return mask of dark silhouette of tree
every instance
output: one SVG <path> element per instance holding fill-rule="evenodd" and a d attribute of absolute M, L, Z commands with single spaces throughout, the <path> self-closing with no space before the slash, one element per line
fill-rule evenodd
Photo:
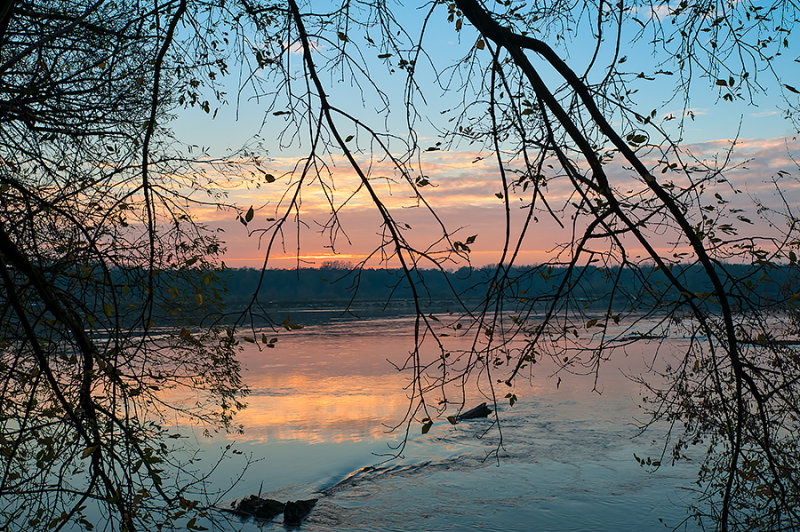
<path fill-rule="evenodd" d="M 374 261 L 397 266 L 403 275 L 394 287 L 411 296 L 416 316 L 413 347 L 401 370 L 409 372 L 411 399 L 404 430 L 464 408 L 464 389 L 478 385 L 493 400 L 517 401 L 513 382 L 530 376 L 533 362 L 549 357 L 562 371 L 597 376 L 602 365 L 630 344 L 678 335 L 687 339 L 682 352 L 664 349 L 642 384 L 650 389 L 652 422 L 671 425 L 663 456 L 645 461 L 648 467 L 683 458 L 689 446 L 703 446 L 697 519 L 719 529 L 782 529 L 798 527 L 800 360 L 792 344 L 797 337 L 796 224 L 783 170 L 773 178 L 783 209 L 760 204 L 746 213 L 728 176 L 730 159 L 711 166 L 693 157 L 680 142 L 693 84 L 708 84 L 725 102 L 756 102 L 766 87 L 781 91 L 788 119 L 797 120 L 797 89 L 787 82 L 783 57 L 798 13 L 792 2 L 595 2 L 431 1 L 409 10 L 377 0 L 331 2 L 198 1 L 139 2 L 11 0 L 0 7 L 0 283 L 0 425 L 2 517 L 20 527 L 60 528 L 86 520 L 84 506 L 94 502 L 110 525 L 128 530 L 183 524 L 192 529 L 210 503 L 192 497 L 202 478 L 183 485 L 166 481 L 165 462 L 175 462 L 162 419 L 170 412 L 228 425 L 243 391 L 234 354 L 237 329 L 271 317 L 274 309 L 261 295 L 271 256 L 284 242 L 289 227 L 303 225 L 303 193 L 313 184 L 327 200 L 330 214 L 321 229 L 335 252 L 348 235 L 341 214 L 358 194 L 368 197 L 381 221 L 375 251 L 346 274 L 355 291 Z M 258 181 L 284 190 L 265 227 L 256 223 L 257 206 L 238 211 L 239 220 L 265 245 L 265 262 L 246 308 L 231 327 L 189 327 L 196 314 L 217 312 L 219 241 L 191 218 L 193 205 L 224 205 L 223 196 L 200 201 L 196 193 L 216 189 L 207 167 L 241 163 L 188 155 L 174 144 L 167 126 L 171 113 L 190 106 L 210 113 L 225 91 L 220 81 L 233 61 L 263 109 L 276 149 L 302 154 L 290 173 L 274 175 L 260 152 L 246 151 Z M 446 271 L 466 262 L 479 235 L 463 236 L 444 222 L 426 193 L 438 183 L 425 170 L 425 153 L 466 147 L 493 161 L 504 224 L 502 252 L 482 283 L 462 289 Z M 436 271 L 460 306 L 451 328 L 472 337 L 472 349 L 450 353 L 441 320 L 425 306 Z M 545 222 L 571 233 L 542 265 L 518 268 L 526 238 Z M 671 87 L 671 103 L 683 109 L 674 128 L 654 110 L 642 113 L 642 84 L 652 80 Z M 394 199 L 402 194 L 427 215 L 427 240 L 421 238 Z M 164 400 L 165 387 L 193 391 L 199 397 L 195 408 Z M 358 179 L 357 188 L 341 195 L 333 177 L 343 163 Z M 430 31 L 450 31 L 462 57 L 430 44 Z M 433 118 L 435 92 L 444 92 L 448 108 Z M 440 142 L 423 145 L 420 129 L 436 129 Z M 757 215 L 763 235 L 748 229 Z M 633 53 L 647 49 L 646 67 Z M 781 290 L 766 290 L 776 276 Z"/>
<path fill-rule="evenodd" d="M 321 8 L 290 0 L 286 6 L 244 2 L 262 44 L 255 51 L 262 74 L 252 84 L 273 99 L 269 111 L 286 119 L 282 140 L 288 148 L 301 136 L 307 153 L 287 177 L 290 185 L 268 228 L 252 230 L 267 242 L 265 267 L 288 222 L 300 215 L 303 186 L 318 182 L 328 200 L 331 215 L 325 228 L 333 250 L 346 231 L 340 216 L 352 196 L 334 202 L 333 166 L 344 162 L 359 179 L 358 192 L 369 196 L 380 217 L 382 236 L 374 254 L 353 268 L 355 277 L 375 257 L 400 267 L 416 306 L 415 343 L 407 362 L 413 398 L 404 427 L 445 416 L 448 406 L 463 407 L 463 394 L 452 395 L 451 385 L 481 386 L 495 402 L 504 395 L 514 405 L 513 382 L 528 375 L 535 360 L 549 356 L 563 371 L 595 375 L 606 361 L 633 343 L 678 335 L 687 339 L 685 351 L 660 354 L 651 376 L 642 380 L 650 391 L 652 422 L 672 425 L 663 455 L 645 466 L 685 458 L 687 446 L 701 446 L 706 452 L 700 471 L 700 500 L 694 516 L 720 529 L 781 529 L 797 527 L 800 478 L 796 473 L 800 366 L 792 344 L 798 332 L 789 319 L 797 299 L 792 272 L 782 297 L 763 297 L 780 263 L 793 272 L 796 263 L 796 219 L 783 191 L 788 172 L 773 177 L 785 210 L 762 205 L 745 213 L 734 200 L 740 192 L 728 179 L 730 152 L 716 165 L 704 164 L 681 145 L 682 117 L 677 128 L 638 108 L 652 103 L 636 93 L 648 79 L 672 84 L 670 102 L 690 117 L 690 86 L 703 82 L 719 92 L 719 102 L 756 101 L 768 85 L 782 93 L 788 118 L 796 120 L 797 89 L 786 83 L 782 60 L 798 10 L 787 2 L 586 3 L 532 4 L 462 0 L 425 3 L 416 20 L 381 2 L 340 2 Z M 437 319 L 423 311 L 425 287 L 419 268 L 443 269 L 468 256 L 478 235 L 459 239 L 441 220 L 423 192 L 434 183 L 420 160 L 424 152 L 466 145 L 496 159 L 497 193 L 505 211 L 505 242 L 478 307 L 463 301 L 461 320 L 469 319 L 474 348 L 458 355 L 449 352 Z M 516 266 L 527 237 L 542 219 L 571 230 L 572 238 L 554 249 L 548 262 L 520 273 Z M 418 207 L 430 211 L 430 227 L 439 227 L 439 237 L 422 245 L 380 184 L 389 178 L 393 194 L 414 198 Z M 450 98 L 442 120 L 432 119 L 442 141 L 425 148 L 416 133 L 434 108 L 426 100 L 438 88 Z M 430 31 L 441 31 L 443 19 L 466 52 L 458 60 L 430 43 Z M 404 79 L 400 105 L 396 88 L 383 86 L 372 69 L 383 68 Z M 533 276 L 553 277 L 558 280 L 545 290 L 528 292 L 521 287 Z M 391 128 L 358 111 L 355 94 L 365 109 L 383 109 Z M 644 47 L 649 65 L 627 67 L 628 57 Z M 392 113 L 402 107 L 406 133 L 401 133 Z M 422 344 L 434 346 L 439 355 L 426 359 Z M 606 285 L 598 291 L 594 272 L 604 275 Z M 348 97 L 331 81 L 347 81 Z M 748 229 L 758 215 L 762 234 Z M 250 310 L 263 310 L 255 292 Z M 572 60 L 572 45 L 587 55 Z M 519 198 L 525 215 L 513 216 Z"/>
<path fill-rule="evenodd" d="M 0 16 L 0 310 L 0 523 L 18 529 L 61 529 L 101 521 L 114 530 L 155 529 L 178 522 L 192 529 L 201 510 L 201 477 L 178 480 L 177 471 L 192 472 L 191 459 L 169 452 L 175 431 L 164 419 L 202 420 L 220 428 L 229 425 L 243 392 L 234 355 L 235 338 L 223 328 L 192 328 L 188 318 L 213 310 L 217 287 L 215 259 L 222 250 L 218 239 L 191 220 L 192 191 L 213 185 L 200 174 L 187 174 L 189 163 L 172 147 L 166 126 L 169 109 L 192 88 L 191 80 L 215 71 L 202 42 L 183 42 L 196 57 L 177 57 L 175 34 L 192 27 L 204 6 L 180 1 L 157 2 L 55 1 L 11 0 L 2 4 Z M 171 403 L 164 394 L 176 390 L 187 399 Z"/>

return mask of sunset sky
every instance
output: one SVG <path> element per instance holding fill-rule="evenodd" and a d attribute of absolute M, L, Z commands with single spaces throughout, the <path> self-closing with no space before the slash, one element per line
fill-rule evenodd
<path fill-rule="evenodd" d="M 692 86 L 687 107 L 694 118 L 685 120 L 684 148 L 696 158 L 713 166 L 738 137 L 733 153 L 733 169 L 724 175 L 743 193 L 732 199 L 737 207 L 753 210 L 754 198 L 776 207 L 780 201 L 770 180 L 781 170 L 791 173 L 780 180 L 791 205 L 800 202 L 795 159 L 800 158 L 800 148 L 791 123 L 783 117 L 785 104 L 779 98 L 781 87 L 763 72 L 765 92 L 733 102 L 723 101 L 718 87 L 709 78 L 698 78 Z M 220 187 L 228 193 L 228 200 L 243 209 L 253 205 L 257 213 L 249 229 L 266 228 L 269 218 L 281 212 L 281 197 L 293 184 L 288 174 L 307 148 L 306 140 L 281 146 L 275 137 L 286 125 L 285 116 L 272 116 L 264 101 L 256 98 L 248 87 L 237 97 L 236 85 L 239 73 L 234 71 L 226 82 L 228 105 L 222 107 L 214 120 L 196 108 L 181 112 L 172 126 L 182 142 L 209 147 L 214 156 L 225 157 L 260 134 L 266 171 L 278 178 L 274 182 L 238 180 L 228 175 Z M 466 144 L 450 150 L 423 153 L 418 167 L 433 185 L 421 189 L 427 199 L 458 240 L 477 235 L 471 254 L 472 265 L 480 266 L 497 262 L 504 232 L 502 201 L 495 195 L 501 189 L 497 166 L 491 154 Z M 342 232 L 336 236 L 335 249 L 330 249 L 330 234 L 321 230 L 331 215 L 319 184 L 311 181 L 302 187 L 302 220 L 299 245 L 295 231 L 287 227 L 284 244 L 273 249 L 268 267 L 283 268 L 297 265 L 318 266 L 325 261 L 357 262 L 380 243 L 380 225 L 376 211 L 363 191 L 348 200 L 341 212 Z M 396 182 L 391 169 L 379 162 L 370 173 L 398 221 L 409 225 L 420 244 L 438 239 L 437 224 L 411 195 L 408 187 Z M 262 266 L 266 243 L 257 233 L 249 235 L 232 210 L 196 210 L 199 221 L 223 229 L 228 251 L 223 259 L 228 266 Z M 402 128 L 405 109 L 394 106 L 388 116 L 375 112 L 375 102 L 358 91 L 353 84 L 329 74 L 331 100 L 382 131 Z M 418 76 L 426 96 L 425 116 L 414 125 L 422 147 L 438 142 L 437 127 L 447 127 L 442 109 L 458 106 L 462 93 L 437 87 L 431 72 L 420 69 Z M 569 241 L 571 233 L 558 227 L 554 221 L 541 217 L 525 239 L 517 264 L 542 263 L 557 244 Z M 468 53 L 478 35 L 468 26 L 457 35 L 447 23 L 433 21 L 426 43 L 443 65 Z M 684 114 L 682 99 L 673 97 L 671 79 L 639 82 L 640 94 L 634 98 L 642 115 L 655 108 L 659 118 Z M 359 181 L 341 156 L 334 153 L 329 159 L 333 201 L 338 206 L 353 193 Z M 400 98 L 404 73 L 389 73 L 378 60 L 369 66 L 374 81 L 392 98 Z M 631 71 L 651 68 L 655 59 L 646 46 L 626 51 Z M 555 204 L 567 202 L 571 190 L 553 181 L 548 188 L 548 200 Z M 797 72 L 793 48 L 777 63 L 787 73 Z M 576 46 L 566 61 L 578 72 L 587 61 Z M 517 198 L 519 209 L 512 204 L 512 234 L 519 229 L 524 203 Z M 239 169 L 243 176 L 256 170 L 246 166 Z M 661 122 L 665 128 L 672 128 L 679 120 Z M 418 23 L 412 9 L 407 24 Z M 800 85 L 800 80 L 784 79 L 785 83 Z M 751 230 L 756 234 L 765 228 L 757 224 Z M 657 244 L 669 249 L 667 241 Z M 675 128 L 667 132 L 677 136 Z M 343 133 L 349 128 L 342 122 Z M 319 53 L 327 52 L 322 44 Z"/>

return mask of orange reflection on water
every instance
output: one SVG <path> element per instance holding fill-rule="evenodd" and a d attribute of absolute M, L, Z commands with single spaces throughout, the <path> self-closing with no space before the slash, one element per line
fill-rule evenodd
<path fill-rule="evenodd" d="M 246 439 L 254 441 L 264 441 L 280 439 L 303 440 L 310 443 L 353 441 L 385 438 L 389 424 L 401 420 L 409 402 L 403 391 L 403 380 L 398 376 L 391 375 L 375 376 L 348 376 L 326 377 L 308 374 L 260 375 L 257 381 L 248 383 L 254 392 L 248 397 L 248 407 L 237 416 L 237 422 L 244 425 Z"/>
<path fill-rule="evenodd" d="M 240 356 L 243 367 L 243 377 L 251 392 L 247 399 L 248 407 L 237 416 L 235 422 L 244 426 L 246 439 L 255 441 L 280 440 L 302 440 L 309 443 L 355 441 L 370 439 L 385 439 L 390 426 L 402 422 L 409 404 L 404 387 L 407 382 L 386 359 L 403 360 L 414 343 L 408 320 L 383 320 L 312 325 L 299 330 L 281 334 L 268 331 L 268 336 L 279 336 L 276 348 L 259 350 L 257 346 L 245 344 Z"/>
<path fill-rule="evenodd" d="M 402 364 L 413 344 L 413 319 L 388 319 L 312 325 L 289 333 L 266 332 L 280 337 L 276 347 L 271 349 L 245 343 L 239 357 L 242 363 L 242 377 L 252 393 L 246 398 L 247 408 L 237 414 L 233 423 L 244 426 L 244 439 L 253 442 L 301 441 L 305 443 L 329 443 L 385 440 L 392 427 L 404 422 L 410 402 L 407 389 L 409 373 L 400 373 L 388 360 Z M 647 374 L 647 363 L 653 363 L 653 345 L 643 343 L 624 348 L 606 350 L 605 357 L 613 359 L 600 365 L 597 383 L 594 378 L 593 367 L 571 364 L 566 369 L 545 355 L 527 369 L 531 374 L 521 374 L 513 389 L 502 385 L 504 367 L 493 368 L 491 376 L 481 374 L 466 383 L 466 395 L 463 399 L 457 382 L 450 384 L 444 392 L 453 403 L 433 421 L 447 425 L 446 416 L 457 414 L 460 408 L 469 409 L 483 402 L 492 403 L 488 378 L 492 379 L 501 416 L 513 407 L 509 396 L 524 402 L 535 397 L 552 402 L 577 419 L 592 419 L 598 401 L 620 397 L 638 397 L 638 386 L 627 377 Z M 470 337 L 448 337 L 448 345 L 463 350 L 470 346 Z M 430 404 L 437 404 L 441 391 L 437 389 L 426 396 Z M 436 354 L 436 350 L 422 350 L 425 361 Z M 418 415 L 412 430 L 420 430 Z M 230 438 L 242 439 L 238 434 Z"/>

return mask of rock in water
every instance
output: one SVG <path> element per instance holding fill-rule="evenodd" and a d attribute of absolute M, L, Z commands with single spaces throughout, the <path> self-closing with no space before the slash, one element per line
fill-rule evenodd
<path fill-rule="evenodd" d="M 284 513 L 284 524 L 291 526 L 299 526 L 304 518 L 309 514 L 317 501 L 317 499 L 310 499 L 308 500 L 289 501 L 285 504 Z"/>
<path fill-rule="evenodd" d="M 484 418 L 492 413 L 492 409 L 489 408 L 485 402 L 457 416 L 456 420 L 464 420 L 480 418 Z"/>
<path fill-rule="evenodd" d="M 238 503 L 235 507 L 234 512 L 241 517 L 252 517 L 259 520 L 270 520 L 284 511 L 285 505 L 277 500 L 262 498 L 256 495 L 251 495 Z"/>

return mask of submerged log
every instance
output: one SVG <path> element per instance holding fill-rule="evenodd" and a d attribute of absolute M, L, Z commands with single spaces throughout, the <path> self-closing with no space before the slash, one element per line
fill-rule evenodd
<path fill-rule="evenodd" d="M 290 526 L 299 526 L 304 518 L 308 515 L 316 503 L 318 499 L 310 499 L 308 500 L 289 501 L 285 504 L 284 513 L 284 524 Z"/>
<path fill-rule="evenodd" d="M 234 512 L 241 517 L 252 517 L 258 520 L 270 520 L 284 511 L 286 505 L 276 500 L 262 498 L 256 495 L 252 495 L 243 499 L 239 503 L 234 506 Z"/>
<path fill-rule="evenodd" d="M 456 416 L 456 420 L 466 420 L 480 418 L 484 418 L 492 413 L 492 409 L 489 408 L 485 402 L 471 409 Z"/>

